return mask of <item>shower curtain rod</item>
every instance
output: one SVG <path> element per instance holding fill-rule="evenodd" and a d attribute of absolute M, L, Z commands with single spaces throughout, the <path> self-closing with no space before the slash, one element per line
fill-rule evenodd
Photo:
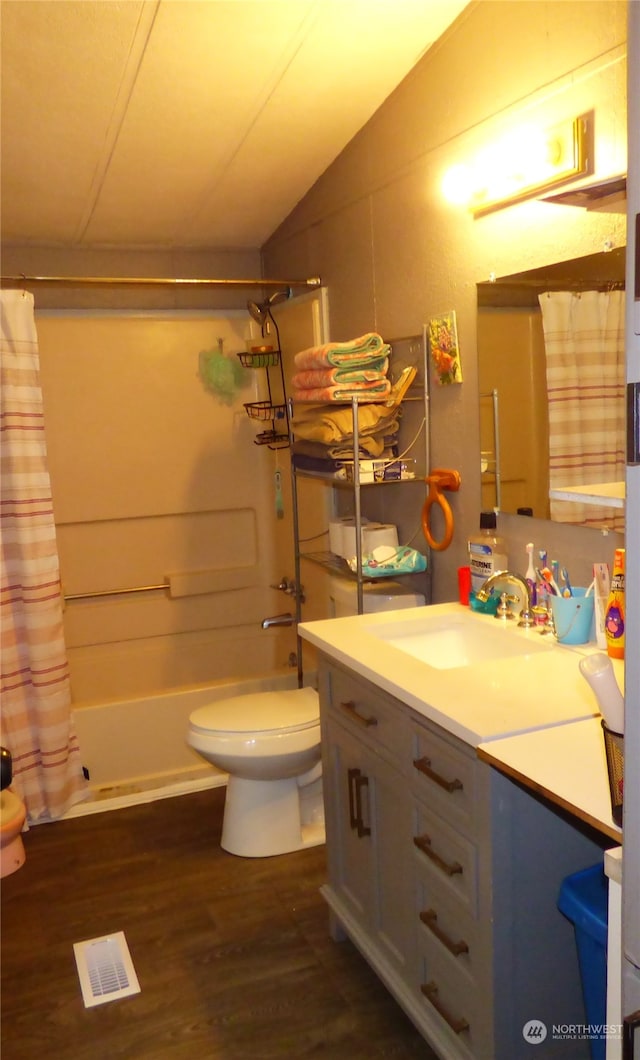
<path fill-rule="evenodd" d="M 15 287 L 39 285 L 48 286 L 78 287 L 83 286 L 152 286 L 217 287 L 304 287 L 317 288 L 322 286 L 320 276 L 311 277 L 303 280 L 255 279 L 228 279 L 109 277 L 20 276 L 1 276 L 0 281 L 1 287 Z"/>

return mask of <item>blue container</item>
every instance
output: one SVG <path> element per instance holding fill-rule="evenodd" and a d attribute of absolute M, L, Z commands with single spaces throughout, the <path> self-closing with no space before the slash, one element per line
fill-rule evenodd
<path fill-rule="evenodd" d="M 606 977 L 608 912 L 608 884 L 601 863 L 564 878 L 558 900 L 558 908 L 574 925 L 587 1023 L 591 1025 L 604 1025 L 606 1021 Z M 592 1037 L 590 1043 L 592 1060 L 605 1060 L 606 1050 L 606 1038 Z"/>

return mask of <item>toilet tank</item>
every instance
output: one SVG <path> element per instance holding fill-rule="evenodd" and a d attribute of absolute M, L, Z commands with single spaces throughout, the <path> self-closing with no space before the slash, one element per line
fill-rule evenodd
<path fill-rule="evenodd" d="M 423 594 L 412 592 L 400 583 L 386 579 L 381 579 L 381 583 L 364 583 L 363 588 L 363 613 L 370 613 L 423 606 L 426 602 Z M 357 586 L 355 582 L 344 579 L 331 577 L 329 589 L 330 603 L 330 617 L 345 617 L 357 614 Z"/>

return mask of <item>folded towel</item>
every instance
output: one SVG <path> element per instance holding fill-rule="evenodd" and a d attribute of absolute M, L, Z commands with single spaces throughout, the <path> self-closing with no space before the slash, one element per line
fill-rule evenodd
<path fill-rule="evenodd" d="M 371 367 L 373 361 L 388 357 L 390 348 L 378 333 L 368 333 L 355 339 L 345 342 L 332 342 L 316 347 L 311 347 L 296 354 L 294 360 L 296 370 L 316 369 L 324 367 Z"/>
<path fill-rule="evenodd" d="M 388 357 L 383 357 L 378 359 L 366 368 L 342 368 L 338 367 L 313 369 L 307 369 L 296 372 L 291 379 L 293 389 L 312 389 L 330 386 L 337 384 L 357 384 L 363 382 L 376 382 L 386 377 L 388 366 Z"/>
<path fill-rule="evenodd" d="M 295 438 L 293 445 L 293 453 L 322 459 L 345 460 L 353 460 L 353 439 L 331 445 L 326 445 L 320 442 Z M 359 454 L 361 458 L 380 458 L 387 450 L 391 457 L 398 457 L 398 436 L 397 428 L 395 432 L 383 433 L 368 436 L 359 439 Z"/>
<path fill-rule="evenodd" d="M 315 403 L 324 403 L 331 402 L 342 403 L 351 402 L 354 397 L 360 402 L 376 402 L 385 401 L 391 391 L 391 385 L 388 379 L 382 377 L 380 381 L 356 384 L 337 384 L 332 386 L 298 390 L 293 390 L 293 401 Z"/>
<path fill-rule="evenodd" d="M 319 442 L 329 446 L 347 442 L 353 438 L 353 425 L 352 408 L 346 407 L 320 405 L 305 407 L 299 404 L 295 410 L 292 425 L 295 438 Z M 358 426 L 360 445 L 364 438 L 372 435 L 397 432 L 398 428 L 398 410 L 381 404 L 368 403 L 358 406 Z"/>

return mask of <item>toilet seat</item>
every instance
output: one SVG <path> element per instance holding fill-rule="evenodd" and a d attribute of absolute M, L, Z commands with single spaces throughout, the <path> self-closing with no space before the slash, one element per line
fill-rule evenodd
<path fill-rule="evenodd" d="M 318 694 L 312 687 L 290 690 L 265 692 L 239 696 L 214 702 L 197 709 L 189 716 L 190 730 L 204 735 L 252 733 L 255 737 L 302 732 L 319 726 L 319 705 Z"/>

